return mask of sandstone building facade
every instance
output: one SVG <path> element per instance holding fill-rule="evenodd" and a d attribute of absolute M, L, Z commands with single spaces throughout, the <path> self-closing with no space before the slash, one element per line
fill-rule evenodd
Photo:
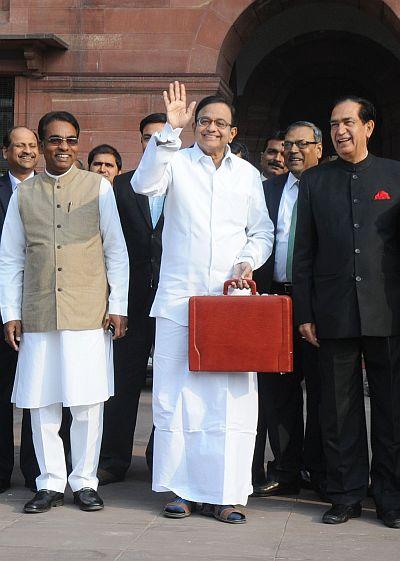
<path fill-rule="evenodd" d="M 51 110 L 66 110 L 76 114 L 82 126 L 81 157 L 85 157 L 92 146 L 105 142 L 112 144 L 122 153 L 125 170 L 136 166 L 140 152 L 138 123 L 145 114 L 163 109 L 161 93 L 170 80 L 177 78 L 186 82 L 191 100 L 217 91 L 233 99 L 238 107 L 239 137 L 248 144 L 253 159 L 256 163 L 265 137 L 274 129 L 284 127 L 294 119 L 309 119 L 319 124 L 328 137 L 329 107 L 335 98 L 346 93 L 357 93 L 371 98 L 377 105 L 380 122 L 373 143 L 373 152 L 400 160 L 400 0 L 71 0 L 0 0 L 0 125 L 2 130 L 12 124 L 23 124 L 35 129 L 40 115 Z M 185 134 L 185 143 L 192 141 L 189 129 Z M 331 149 L 327 138 L 326 151 Z"/>

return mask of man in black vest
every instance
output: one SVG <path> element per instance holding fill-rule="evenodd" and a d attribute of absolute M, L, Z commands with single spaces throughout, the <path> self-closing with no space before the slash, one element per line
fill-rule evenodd
<path fill-rule="evenodd" d="M 372 489 L 378 516 L 387 527 L 400 528 L 400 225 L 400 162 L 375 157 L 368 153 L 367 145 L 374 128 L 375 110 L 370 101 L 351 96 L 337 101 L 331 115 L 331 137 L 339 159 L 304 173 L 300 183 L 294 262 L 294 294 L 295 312 L 301 335 L 310 343 L 319 347 L 321 379 L 321 421 L 324 447 L 327 463 L 327 494 L 333 506 L 323 516 L 323 522 L 333 524 L 342 523 L 361 514 L 361 502 L 367 494 L 369 470 L 361 359 L 363 354 L 369 384 L 371 405 Z"/>
<path fill-rule="evenodd" d="M 147 366 L 155 334 L 155 320 L 149 314 L 158 284 L 161 255 L 161 236 L 163 224 L 163 197 L 155 197 L 151 200 L 145 196 L 136 194 L 131 187 L 130 181 L 134 170 L 114 177 L 114 190 L 129 256 L 130 268 L 130 278 L 128 308 L 128 329 L 125 339 L 114 344 L 115 396 L 106 403 L 104 415 L 103 439 L 98 472 L 99 484 L 102 485 L 123 480 L 131 462 L 133 443 L 140 393 L 145 381 Z M 143 152 L 153 133 L 162 129 L 166 121 L 165 113 L 147 115 L 140 123 L 141 141 Z M 151 442 L 150 442 L 147 462 L 151 464 Z"/>
<path fill-rule="evenodd" d="M 9 170 L 4 176 L 0 177 L 0 238 L 9 201 L 13 192 L 19 183 L 32 176 L 39 157 L 38 139 L 36 133 L 25 127 L 17 126 L 6 132 L 3 141 L 3 156 L 7 161 Z M 10 480 L 14 463 L 13 412 L 11 397 L 17 360 L 17 353 L 5 341 L 3 335 L 3 325 L 0 318 L 0 453 L 0 494 L 10 488 Z M 20 461 L 21 470 L 25 479 L 25 486 L 36 491 L 35 479 L 40 474 L 33 447 L 31 427 L 29 410 L 24 410 L 22 423 Z"/>
<path fill-rule="evenodd" d="M 320 495 L 324 494 L 325 470 L 319 424 L 319 392 L 317 350 L 307 342 L 301 339 L 296 329 L 294 335 L 294 372 L 282 374 L 258 373 L 259 401 L 259 417 L 253 465 L 253 482 L 254 496 L 264 496 L 298 494 L 301 482 L 301 472 L 304 466 L 311 477 L 311 484 Z M 290 125 L 284 136 L 284 150 L 285 164 L 289 172 L 271 178 L 263 184 L 267 207 L 275 228 L 275 240 L 273 252 L 266 264 L 253 273 L 260 293 L 292 294 L 292 271 L 293 243 L 296 221 L 298 186 L 300 177 L 305 170 L 317 165 L 322 153 L 322 133 L 314 124 L 306 121 L 299 121 Z M 265 478 L 264 462 L 267 431 L 274 459 L 268 463 L 267 478 Z M 303 419 L 303 392 L 301 383 L 305 377 L 307 392 L 307 418 L 305 438 Z"/>

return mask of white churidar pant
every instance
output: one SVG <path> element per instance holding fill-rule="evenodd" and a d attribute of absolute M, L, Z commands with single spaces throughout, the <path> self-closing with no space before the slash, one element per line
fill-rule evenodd
<path fill-rule="evenodd" d="M 251 472 L 258 416 L 257 377 L 255 373 L 226 373 L 192 372 L 188 371 L 188 327 L 180 325 L 168 319 L 157 317 L 155 350 L 153 364 L 153 411 L 155 430 L 153 474 L 153 490 L 159 492 L 171 491 L 188 500 L 216 504 L 247 504 L 248 495 L 252 493 Z"/>
<path fill-rule="evenodd" d="M 96 475 L 102 437 L 104 403 L 98 403 L 93 405 L 83 406 L 74 406 L 70 407 L 72 418 L 70 433 L 71 449 L 72 471 L 68 478 L 69 484 L 73 492 L 85 487 L 89 487 L 97 490 L 98 480 Z M 62 418 L 62 406 L 60 402 L 44 407 L 30 409 L 32 427 L 33 443 L 41 474 L 36 479 L 37 490 L 46 489 L 64 493 L 67 482 L 67 475 L 64 454 L 63 442 L 59 434 Z"/>

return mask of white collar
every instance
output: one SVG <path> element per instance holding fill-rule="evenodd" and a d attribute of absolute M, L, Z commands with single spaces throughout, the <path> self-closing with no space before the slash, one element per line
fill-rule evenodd
<path fill-rule="evenodd" d="M 9 171 L 8 171 L 10 179 L 12 186 L 13 191 L 15 190 L 19 183 L 21 183 L 21 180 L 16 177 Z M 34 176 L 34 171 L 32 171 L 30 175 L 26 178 L 24 179 L 29 179 Z"/>
<path fill-rule="evenodd" d="M 211 158 L 212 157 L 204 153 L 197 143 L 195 143 L 192 148 L 192 158 L 193 158 L 195 162 L 199 162 L 203 157 L 207 158 Z M 231 166 L 232 164 L 232 153 L 229 145 L 227 145 L 225 150 L 225 154 L 222 160 L 221 165 L 225 162 L 225 161 L 230 163 Z"/>
<path fill-rule="evenodd" d="M 286 182 L 287 189 L 291 190 L 295 185 L 298 186 L 299 181 L 290 171 Z"/>
<path fill-rule="evenodd" d="M 66 176 L 72 169 L 74 166 L 74 164 L 72 164 L 72 165 L 67 171 L 62 174 L 58 175 L 54 175 L 47 171 L 47 169 L 45 169 L 45 173 L 50 177 L 54 179 L 58 179 L 58 178 Z"/>

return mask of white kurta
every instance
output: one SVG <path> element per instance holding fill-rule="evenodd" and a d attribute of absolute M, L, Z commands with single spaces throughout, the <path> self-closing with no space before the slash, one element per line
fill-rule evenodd
<path fill-rule="evenodd" d="M 172 491 L 189 500 L 219 504 L 245 504 L 251 491 L 251 468 L 256 430 L 258 405 L 255 373 L 192 373 L 188 371 L 187 342 L 188 300 L 191 295 L 221 294 L 224 281 L 232 277 L 234 264 L 247 260 L 254 269 L 261 266 L 272 252 L 273 226 L 268 216 L 259 172 L 250 164 L 231 154 L 229 147 L 220 168 L 216 169 L 212 159 L 204 154 L 198 146 L 180 151 L 179 130 L 174 131 L 167 124 L 161 132 L 153 136 L 132 179 L 132 186 L 136 192 L 153 196 L 166 193 L 162 259 L 159 284 L 151 315 L 157 317 L 155 352 L 153 366 L 153 411 L 155 428 L 153 486 L 154 491 Z M 232 336 L 240 336 L 240 326 L 232 326 Z"/>
<path fill-rule="evenodd" d="M 27 408 L 43 407 L 55 403 L 61 403 L 65 406 L 89 405 L 107 400 L 114 393 L 112 349 L 111 335 L 100 329 L 73 331 L 65 330 L 42 333 L 23 333 L 21 340 L 15 381 L 12 399 L 18 407 Z M 110 289 L 109 302 L 109 314 L 127 315 L 127 298 L 129 278 L 128 256 L 113 192 L 110 183 L 102 177 L 99 198 L 100 229 L 102 238 L 107 277 Z M 0 251 L 0 303 L 3 322 L 21 319 L 21 308 L 26 239 L 24 229 L 19 212 L 17 191 L 11 197 L 2 235 Z"/>
<path fill-rule="evenodd" d="M 259 173 L 250 163 L 232 154 L 229 147 L 220 167 L 216 169 L 211 157 L 205 155 L 196 143 L 192 148 L 180 150 L 179 128 L 174 131 L 167 123 L 160 133 L 153 135 L 131 181 L 136 192 L 150 196 L 166 193 L 164 209 L 163 246 L 159 284 L 151 313 L 152 317 L 165 317 L 183 325 L 188 325 L 187 308 L 188 298 L 193 295 L 221 294 L 224 281 L 232 277 L 234 265 L 247 260 L 257 270 L 271 254 L 273 244 L 274 228 L 267 211 L 263 189 Z M 164 143 L 157 146 L 156 141 Z"/>

